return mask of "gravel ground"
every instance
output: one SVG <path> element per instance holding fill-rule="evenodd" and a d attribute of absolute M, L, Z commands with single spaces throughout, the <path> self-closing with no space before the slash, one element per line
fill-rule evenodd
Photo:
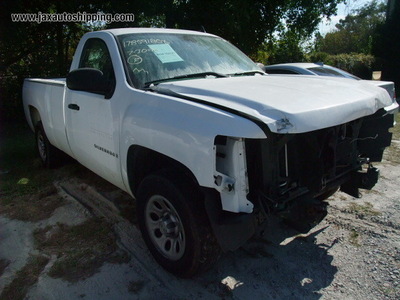
<path fill-rule="evenodd" d="M 381 170 L 381 179 L 372 191 L 365 191 L 361 199 L 355 199 L 339 191 L 329 199 L 328 216 L 307 234 L 300 234 L 283 224 L 279 219 L 271 218 L 268 228 L 262 238 L 250 241 L 239 250 L 225 254 L 214 268 L 208 272 L 189 280 L 178 279 L 167 273 L 156 264 L 146 249 L 134 220 L 134 214 L 126 213 L 131 208 L 125 194 L 115 188 L 105 191 L 98 186 L 85 183 L 75 178 L 55 182 L 54 195 L 46 195 L 47 198 L 63 199 L 63 205 L 57 208 L 48 218 L 38 221 L 20 221 L 3 214 L 0 219 L 0 299 L 190 299 L 387 299 L 400 299 L 400 192 L 397 188 L 400 171 L 399 165 L 391 160 L 386 160 L 377 165 Z M 98 218 L 112 225 L 112 233 L 115 238 L 118 253 L 126 253 L 125 258 L 117 261 L 99 260 L 100 264 L 90 272 L 77 273 L 73 280 L 61 276 L 57 277 L 51 276 L 51 267 L 66 253 L 44 252 L 35 241 L 35 232 L 46 229 L 48 233 L 61 224 L 76 226 L 92 218 Z M 41 255 L 47 258 L 37 274 L 24 275 L 21 271 L 32 255 Z M 11 298 L 10 286 L 23 292 L 17 297 Z M 30 281 L 25 277 L 33 277 Z M 394 148 L 399 144 L 395 141 Z"/>

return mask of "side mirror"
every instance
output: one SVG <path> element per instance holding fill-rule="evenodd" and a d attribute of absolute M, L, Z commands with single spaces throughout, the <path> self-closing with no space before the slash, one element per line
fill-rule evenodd
<path fill-rule="evenodd" d="M 72 90 L 89 92 L 98 94 L 103 95 L 109 95 L 112 89 L 110 81 L 105 79 L 103 74 L 100 70 L 92 68 L 81 68 L 72 71 L 67 75 L 66 80 L 67 87 Z"/>

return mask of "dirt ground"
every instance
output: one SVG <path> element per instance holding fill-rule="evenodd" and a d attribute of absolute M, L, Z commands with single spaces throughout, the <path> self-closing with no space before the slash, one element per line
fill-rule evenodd
<path fill-rule="evenodd" d="M 400 192 L 398 188 L 400 143 L 396 137 L 391 148 L 386 151 L 385 160 L 376 166 L 381 170 L 381 179 L 372 191 L 364 191 L 362 199 L 355 199 L 340 192 L 329 198 L 328 215 L 322 222 L 306 234 L 301 234 L 283 224 L 279 219 L 272 218 L 262 239 L 252 240 L 235 252 L 225 253 L 218 263 L 209 271 L 192 279 L 179 279 L 161 269 L 147 251 L 135 222 L 134 204 L 127 195 L 93 175 L 83 177 L 84 169 L 76 165 L 62 171 L 53 171 L 51 183 L 44 189 L 32 190 L 17 197 L 3 186 L 0 196 L 4 199 L 0 207 L 0 299 L 162 299 L 400 299 Z M 12 170 L 1 170 L 0 180 L 5 182 Z"/>

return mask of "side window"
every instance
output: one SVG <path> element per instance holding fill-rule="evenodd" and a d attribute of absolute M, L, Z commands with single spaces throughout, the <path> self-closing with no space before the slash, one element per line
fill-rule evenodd
<path fill-rule="evenodd" d="M 111 81 L 115 81 L 115 77 L 111 59 L 107 46 L 103 40 L 96 38 L 92 38 L 85 43 L 79 65 L 79 68 L 94 68 L 102 71 L 105 77 L 106 78 Z"/>

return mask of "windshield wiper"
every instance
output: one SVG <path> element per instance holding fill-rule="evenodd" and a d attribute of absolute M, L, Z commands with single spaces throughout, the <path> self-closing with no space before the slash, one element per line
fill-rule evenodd
<path fill-rule="evenodd" d="M 168 81 L 176 80 L 177 79 L 196 78 L 203 78 L 207 76 L 214 76 L 218 78 L 227 77 L 229 76 L 221 73 L 213 72 L 200 72 L 202 73 L 197 73 L 182 75 L 176 76 L 169 78 L 162 79 L 146 82 L 144 85 L 145 88 L 149 87 L 152 84 L 156 84 Z"/>
<path fill-rule="evenodd" d="M 247 71 L 245 72 L 241 72 L 230 74 L 228 75 L 235 76 L 240 76 L 253 75 L 258 74 L 265 75 L 265 73 L 261 71 Z"/>

